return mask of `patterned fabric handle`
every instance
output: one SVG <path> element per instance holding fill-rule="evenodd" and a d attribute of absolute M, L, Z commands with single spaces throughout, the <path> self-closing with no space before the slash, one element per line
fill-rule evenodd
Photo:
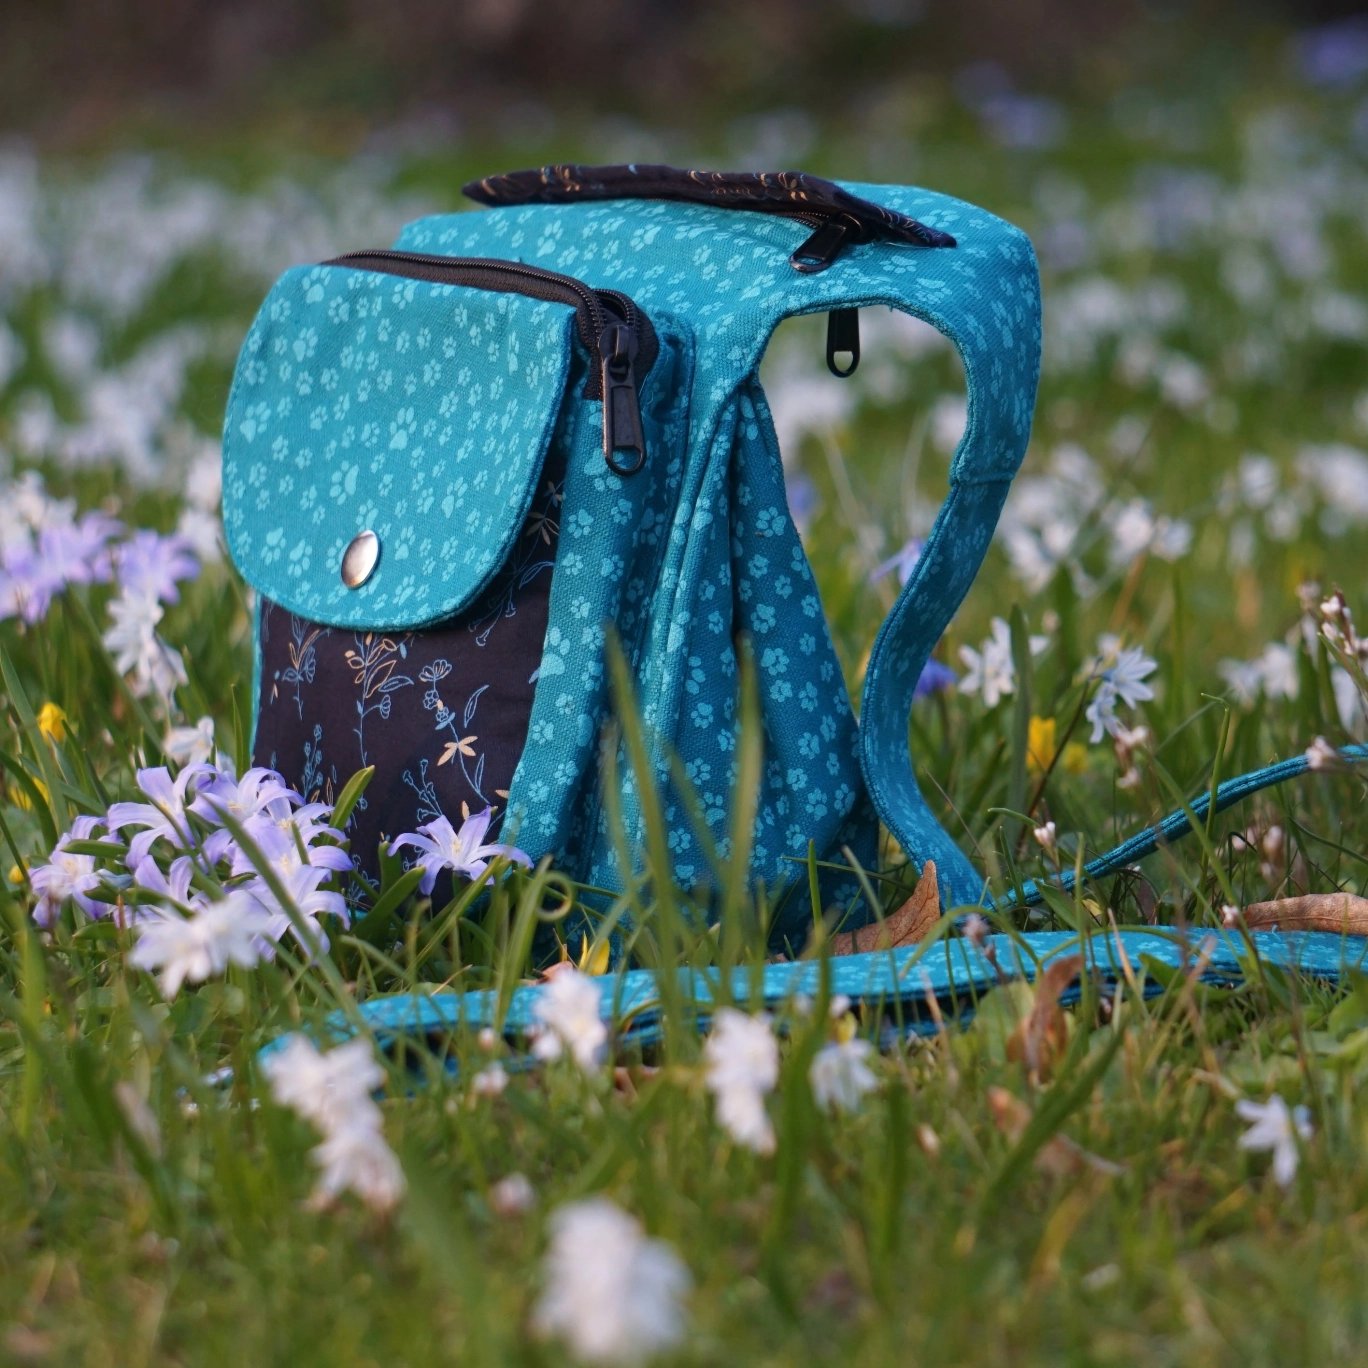
<path fill-rule="evenodd" d="M 1218 785 L 1214 794 L 1204 794 L 1192 801 L 1187 808 L 1170 814 L 1160 822 L 1137 833 L 1108 852 L 1093 859 L 1083 866 L 1083 879 L 1100 878 L 1155 852 L 1159 847 L 1187 834 L 1211 813 L 1222 811 L 1249 795 L 1306 773 L 1311 767 L 1306 755 L 1298 755 L 1233 778 Z M 1017 891 L 997 899 L 985 898 L 985 902 L 1000 909 L 1038 904 L 1051 887 L 1067 893 L 1078 880 L 1072 869 L 1045 884 L 1029 880 Z M 1347 765 L 1368 762 L 1368 744 L 1356 744 L 1339 749 L 1340 759 Z"/>
<path fill-rule="evenodd" d="M 595 166 L 562 164 L 486 177 L 463 186 L 465 196 L 492 207 L 537 203 L 628 198 L 656 198 L 700 203 L 717 207 L 814 216 L 838 216 L 849 231 L 849 241 L 888 240 L 926 247 L 955 247 L 956 238 L 906 215 L 854 195 L 831 182 L 804 172 L 735 173 L 682 169 L 656 163 Z"/>
<path fill-rule="evenodd" d="M 918 866 L 934 859 L 945 906 L 979 903 L 985 880 L 927 806 L 917 782 L 909 747 L 909 721 L 916 685 L 924 666 L 975 579 L 1029 439 L 1040 357 L 1040 306 L 1038 272 L 1030 242 L 1019 230 L 985 213 L 955 222 L 959 247 L 953 255 L 908 258 L 902 291 L 905 307 L 943 332 L 957 348 L 965 375 L 968 404 L 965 432 L 951 462 L 949 491 L 908 580 L 877 635 L 866 672 L 860 712 L 862 766 L 867 788 L 884 825 Z"/>

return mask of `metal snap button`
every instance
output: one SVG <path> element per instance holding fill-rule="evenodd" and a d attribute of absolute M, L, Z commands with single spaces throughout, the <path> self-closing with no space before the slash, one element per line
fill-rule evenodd
<path fill-rule="evenodd" d="M 372 530 L 364 530 L 352 539 L 342 557 L 340 571 L 342 581 L 348 588 L 355 589 L 365 584 L 373 573 L 378 563 L 380 552 L 379 537 Z"/>

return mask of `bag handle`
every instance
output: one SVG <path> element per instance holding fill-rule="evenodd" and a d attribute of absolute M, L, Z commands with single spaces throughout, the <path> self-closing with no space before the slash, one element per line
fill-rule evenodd
<path fill-rule="evenodd" d="M 918 786 L 910 755 L 909 723 L 916 684 L 931 653 L 970 588 L 988 548 L 1012 479 L 1026 451 L 1039 371 L 1041 329 L 1038 269 L 1030 242 L 1020 230 L 981 210 L 958 204 L 955 251 L 944 256 L 888 257 L 885 301 L 924 320 L 946 335 L 957 349 L 965 375 L 968 405 L 965 431 L 951 462 L 948 493 L 910 576 L 876 636 L 867 667 L 860 710 L 860 747 L 866 785 L 883 824 L 917 863 L 934 860 L 946 906 L 979 903 L 986 881 L 929 809 Z"/>
<path fill-rule="evenodd" d="M 795 217 L 820 230 L 792 256 L 795 269 L 809 272 L 822 269 L 833 259 L 816 240 L 824 228 L 836 232 L 835 250 L 848 243 L 878 240 L 900 242 L 922 247 L 954 247 L 954 237 L 902 213 L 856 195 L 825 179 L 799 171 L 740 173 L 686 169 L 658 164 L 585 165 L 561 164 L 485 177 L 463 186 L 464 195 L 490 207 L 625 198 L 654 198 L 697 203 L 719 208 L 752 210 Z"/>
<path fill-rule="evenodd" d="M 1103 877 L 1155 852 L 1159 847 L 1192 832 L 1194 822 L 1203 821 L 1209 814 L 1222 811 L 1251 794 L 1304 774 L 1312 768 L 1304 753 L 1232 778 L 1219 784 L 1214 793 L 1201 794 L 1185 808 L 1171 813 L 1161 821 L 1133 835 L 1110 850 L 1085 864 L 1082 869 L 1082 878 L 1086 881 Z M 1016 890 L 991 902 L 998 909 L 1035 905 L 1042 901 L 1046 890 L 1052 888 L 1068 893 L 1079 880 L 1076 870 L 1066 870 L 1047 882 L 1028 881 Z M 1342 747 L 1337 753 L 1344 764 L 1351 765 L 1368 762 L 1368 743 Z"/>

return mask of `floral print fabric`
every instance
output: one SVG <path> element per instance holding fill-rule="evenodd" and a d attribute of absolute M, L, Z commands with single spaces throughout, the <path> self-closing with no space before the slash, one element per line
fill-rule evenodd
<path fill-rule="evenodd" d="M 331 802 L 355 770 L 374 764 L 377 772 L 352 817 L 350 844 L 357 870 L 373 880 L 378 877 L 377 846 L 382 837 L 393 837 L 440 817 L 456 820 L 488 806 L 501 821 L 513 774 L 524 747 L 546 627 L 550 582 L 556 554 L 563 483 L 554 467 L 543 481 L 511 557 L 479 602 L 464 614 L 430 629 L 401 632 L 326 627 L 265 600 L 260 611 L 260 700 L 253 760 L 278 771 L 309 801 Z"/>

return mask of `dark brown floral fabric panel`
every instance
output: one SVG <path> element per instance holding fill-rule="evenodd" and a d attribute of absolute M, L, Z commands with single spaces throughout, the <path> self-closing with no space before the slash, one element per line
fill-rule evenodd
<path fill-rule="evenodd" d="M 550 589 L 558 540 L 563 481 L 557 470 L 542 482 L 513 554 L 480 600 L 469 611 L 439 626 L 401 634 L 335 629 L 298 617 L 268 600 L 262 600 L 260 628 L 261 678 L 253 762 L 279 771 L 307 800 L 332 802 L 355 771 L 372 764 L 377 770 L 349 825 L 354 866 L 368 878 L 378 877 L 377 844 L 444 815 L 459 827 L 463 814 L 491 807 L 498 821 L 524 747 L 547 626 Z"/>

